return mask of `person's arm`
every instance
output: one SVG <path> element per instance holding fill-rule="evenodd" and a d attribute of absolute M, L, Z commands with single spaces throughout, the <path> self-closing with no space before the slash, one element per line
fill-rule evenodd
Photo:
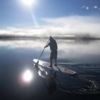
<path fill-rule="evenodd" d="M 50 44 L 50 41 L 49 43 L 43 48 L 47 48 Z"/>

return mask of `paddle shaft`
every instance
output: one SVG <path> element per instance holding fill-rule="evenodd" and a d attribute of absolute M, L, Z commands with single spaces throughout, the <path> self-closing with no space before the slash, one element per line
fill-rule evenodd
<path fill-rule="evenodd" d="M 46 48 L 44 48 L 41 53 L 38 59 L 38 62 L 39 60 L 43 54 L 45 49 Z"/>
<path fill-rule="evenodd" d="M 44 47 L 38 59 L 38 62 L 36 63 L 38 63 L 40 59 L 44 52 L 45 48 L 46 47 Z M 48 45 L 48 40 L 47 43 Z"/>

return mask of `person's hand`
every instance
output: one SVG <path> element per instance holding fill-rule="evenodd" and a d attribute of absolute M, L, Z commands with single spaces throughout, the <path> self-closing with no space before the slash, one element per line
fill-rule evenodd
<path fill-rule="evenodd" d="M 48 47 L 46 46 L 48 45 L 44 46 L 44 48 Z"/>
<path fill-rule="evenodd" d="M 44 48 L 46 48 L 50 45 L 48 43 Z"/>

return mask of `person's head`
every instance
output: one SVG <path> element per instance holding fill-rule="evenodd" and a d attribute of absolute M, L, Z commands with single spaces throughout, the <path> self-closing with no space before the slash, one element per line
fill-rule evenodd
<path fill-rule="evenodd" d="M 52 36 L 50 36 L 49 39 L 50 41 L 53 40 Z"/>

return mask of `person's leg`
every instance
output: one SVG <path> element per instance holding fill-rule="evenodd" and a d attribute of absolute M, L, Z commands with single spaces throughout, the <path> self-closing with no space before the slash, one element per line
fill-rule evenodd
<path fill-rule="evenodd" d="M 53 57 L 53 53 L 51 51 L 50 56 L 50 67 L 52 67 L 52 63 Z"/>
<path fill-rule="evenodd" d="M 55 62 L 55 66 L 57 66 L 57 51 L 55 51 L 55 57 L 54 58 Z"/>

